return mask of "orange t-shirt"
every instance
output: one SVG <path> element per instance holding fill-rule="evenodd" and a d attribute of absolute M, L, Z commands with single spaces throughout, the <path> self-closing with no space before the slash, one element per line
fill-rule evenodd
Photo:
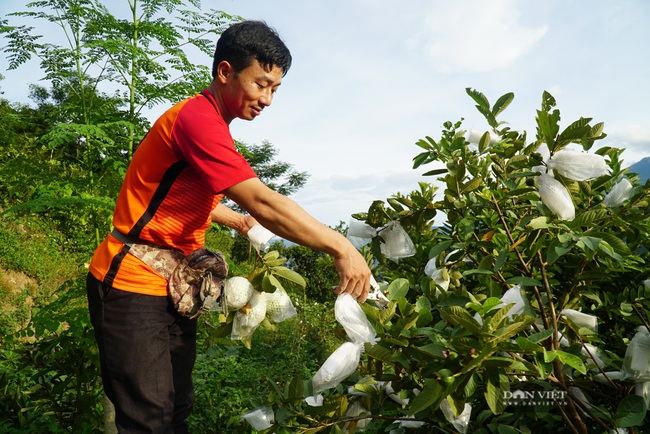
<path fill-rule="evenodd" d="M 113 226 L 122 233 L 161 245 L 175 248 L 187 254 L 204 245 L 205 232 L 211 223 L 210 213 L 222 198 L 221 192 L 238 183 L 256 176 L 244 157 L 236 151 L 228 126 L 223 119 L 211 95 L 205 92 L 180 102 L 163 114 L 154 124 L 135 152 L 126 174 L 117 202 L 113 218 Z M 90 271 L 98 280 L 111 283 L 116 289 L 150 295 L 167 296 L 167 281 L 137 258 L 127 253 L 124 244 L 109 234 L 96 250 L 89 267 Z"/>

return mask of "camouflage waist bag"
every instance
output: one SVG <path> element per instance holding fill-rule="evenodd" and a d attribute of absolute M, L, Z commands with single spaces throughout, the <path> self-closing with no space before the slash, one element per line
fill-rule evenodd
<path fill-rule="evenodd" d="M 223 254 L 206 248 L 199 248 L 186 256 L 181 252 L 177 250 L 160 246 L 140 240 L 132 241 L 129 237 L 114 230 L 113 235 L 121 241 L 130 246 L 129 252 L 141 260 L 168 281 L 168 292 L 174 307 L 181 315 L 190 318 L 194 318 L 217 307 L 217 301 L 222 294 L 228 272 L 228 267 Z"/>

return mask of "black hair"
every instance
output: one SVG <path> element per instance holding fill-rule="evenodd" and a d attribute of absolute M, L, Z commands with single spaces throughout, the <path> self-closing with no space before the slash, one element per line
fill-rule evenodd
<path fill-rule="evenodd" d="M 217 67 L 223 61 L 229 62 L 236 74 L 252 64 L 253 60 L 257 60 L 265 69 L 270 70 L 275 66 L 280 67 L 283 76 L 287 73 L 291 65 L 292 59 L 290 52 L 275 30 L 262 21 L 248 21 L 238 22 L 231 26 L 223 32 L 217 42 L 213 62 L 212 73 L 213 79 L 217 74 Z"/>

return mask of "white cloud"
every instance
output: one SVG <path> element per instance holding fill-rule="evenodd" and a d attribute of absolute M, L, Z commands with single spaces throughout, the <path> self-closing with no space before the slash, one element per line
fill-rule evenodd
<path fill-rule="evenodd" d="M 634 164 L 642 159 L 650 156 L 650 129 L 647 125 L 631 124 L 623 124 L 614 129 L 614 132 L 608 135 L 603 141 L 602 145 L 625 149 L 621 156 L 624 161 L 624 166 L 628 166 Z"/>
<path fill-rule="evenodd" d="M 539 40 L 546 34 L 548 26 L 528 27 L 520 23 L 521 13 L 517 8 L 520 4 L 513 0 L 482 1 L 478 0 L 466 0 L 439 4 L 426 15 L 427 33 L 419 36 L 422 49 L 438 72 L 445 74 L 458 73 L 486 72 L 505 68 L 530 51 Z M 417 41 L 411 41 L 410 46 L 417 45 Z"/>

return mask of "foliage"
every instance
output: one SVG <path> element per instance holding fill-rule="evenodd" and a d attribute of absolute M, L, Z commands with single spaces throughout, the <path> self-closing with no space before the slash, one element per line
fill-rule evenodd
<path fill-rule="evenodd" d="M 36 302 L 31 309 L 31 316 L 26 314 L 27 324 L 15 331 L 4 335 L 0 353 L 0 387 L 3 392 L 0 398 L 0 424 L 5 432 L 37 433 L 46 432 L 90 432 L 99 430 L 102 410 L 100 403 L 102 390 L 99 374 L 97 351 L 89 322 L 85 292 L 85 277 L 76 276 L 73 280 L 68 281 L 52 294 L 47 294 L 51 299 L 48 303 Z M 45 297 L 45 294 L 37 294 L 34 298 Z"/>
<path fill-rule="evenodd" d="M 252 285 L 255 291 L 271 293 L 280 290 L 285 292 L 290 295 L 296 291 L 305 288 L 306 283 L 303 277 L 299 274 L 285 266 L 286 258 L 280 256 L 279 252 L 274 250 L 263 255 L 256 251 L 256 259 L 253 268 L 248 274 L 244 276 Z M 223 337 L 230 336 L 233 329 L 233 323 L 236 312 L 226 310 L 218 316 L 218 320 L 221 324 L 214 333 L 214 337 Z M 249 350 L 251 346 L 251 337 L 241 337 L 240 340 Z M 266 327 L 274 330 L 278 328 L 266 318 L 262 324 Z M 229 273 L 230 278 L 237 275 Z"/>
<path fill-rule="evenodd" d="M 308 300 L 321 303 L 332 302 L 335 296 L 333 295 L 332 288 L 338 284 L 339 278 L 331 256 L 300 245 L 292 244 L 286 244 L 280 240 L 271 245 L 271 249 L 278 250 L 281 255 L 287 258 L 287 266 L 301 275 L 305 277 L 306 282 L 305 293 L 305 302 Z M 345 234 L 347 227 L 344 222 L 340 222 L 336 227 L 332 228 L 340 233 Z"/>
<path fill-rule="evenodd" d="M 6 269 L 19 270 L 29 277 L 37 280 L 44 288 L 46 293 L 49 294 L 78 273 L 78 267 L 75 256 L 65 250 L 66 241 L 64 236 L 55 230 L 52 224 L 36 217 L 16 219 L 0 217 L 0 266 Z"/>
<path fill-rule="evenodd" d="M 41 42 L 42 36 L 33 33 L 34 28 L 26 25 L 10 25 L 7 19 L 0 23 L 0 31 L 8 40 L 6 50 L 10 70 L 14 69 L 34 57 L 38 59 L 46 80 L 51 81 L 55 88 L 67 87 L 69 93 L 76 96 L 78 102 L 75 106 L 82 124 L 91 125 L 93 113 L 102 103 L 93 97 L 104 82 L 109 83 L 116 91 L 115 96 L 128 106 L 125 120 L 129 123 L 128 156 L 133 152 L 135 143 L 141 130 L 136 130 L 143 109 L 168 101 L 175 102 L 196 92 L 210 82 L 209 68 L 204 65 L 196 65 L 187 58 L 190 48 L 208 56 L 212 55 L 214 42 L 210 37 L 219 34 L 226 25 L 237 18 L 215 10 L 207 12 L 198 10 L 200 4 L 198 0 L 189 0 L 189 9 L 185 2 L 173 0 L 137 0 L 128 2 L 128 19 L 120 18 L 112 14 L 107 6 L 96 0 L 41 0 L 27 4 L 32 10 L 18 12 L 8 15 L 47 22 L 59 28 L 69 45 L 61 46 L 48 42 Z M 172 16 L 179 24 L 172 23 Z"/>
<path fill-rule="evenodd" d="M 96 245 L 110 228 L 110 218 L 118 191 L 130 157 L 149 125 L 142 115 L 142 109 L 164 102 L 176 102 L 203 89 L 211 80 L 208 66 L 191 64 L 188 55 L 194 50 L 211 57 L 216 35 L 228 24 L 239 19 L 219 11 L 199 12 L 199 1 L 145 0 L 128 2 L 128 18 L 121 18 L 111 13 L 108 7 L 95 0 L 42 0 L 29 3 L 26 10 L 10 14 L 0 22 L 0 32 L 7 41 L 5 51 L 9 69 L 18 68 L 32 58 L 38 59 L 46 81 L 52 84 L 51 91 L 32 85 L 31 96 L 38 105 L 37 109 L 1 107 L 8 114 L 0 123 L 15 136 L 25 130 L 25 125 L 34 125 L 25 140 L 15 140 L 0 153 L 2 183 L 8 194 L 5 206 L 14 206 L 9 212 L 26 214 L 35 212 L 60 223 L 60 230 L 70 238 L 78 249 L 91 253 L 94 247 L 85 240 L 94 239 Z M 34 33 L 33 22 L 52 25 L 60 31 L 67 45 L 56 45 L 53 33 L 43 42 L 43 36 Z M 29 19 L 30 25 L 10 24 L 10 20 Z M 110 95 L 100 90 L 106 88 L 114 89 Z"/>
<path fill-rule="evenodd" d="M 634 377 L 624 381 L 613 380 L 621 369 L 628 343 L 638 327 L 648 327 L 649 289 L 642 283 L 648 278 L 649 184 L 639 185 L 638 177 L 620 166 L 622 150 L 603 146 L 594 153 L 606 157 L 609 172 L 590 181 L 574 181 L 555 171 L 554 176 L 568 189 L 577 214 L 572 221 L 559 220 L 540 198 L 536 185 L 539 172 L 559 151 L 573 146 L 589 152 L 596 141 L 603 138 L 602 124 L 592 125 L 590 118 L 582 118 L 561 130 L 560 113 L 552 96 L 545 92 L 537 116 L 536 139 L 528 144 L 525 132 L 518 132 L 496 119 L 515 96 L 506 93 L 492 105 L 480 91 L 467 90 L 491 128 L 475 145 L 468 143 L 460 122 L 446 122 L 439 141 L 428 137 L 416 143 L 423 151 L 414 158 L 414 167 L 435 164 L 426 175 L 435 176 L 443 189 L 440 200 L 434 199 L 438 186 L 424 181 L 409 195 L 396 194 L 386 201 L 375 201 L 367 212 L 353 216 L 378 230 L 391 221 L 399 221 L 415 244 L 415 255 L 395 261 L 387 259 L 382 252 L 381 230 L 370 246 L 375 260 L 374 272 L 391 302 L 383 311 L 364 303 L 363 309 L 382 340 L 376 345 L 367 345 L 358 371 L 337 387 L 324 393 L 323 407 L 309 407 L 303 399 L 311 394 L 311 382 L 296 378 L 290 391 L 279 391 L 267 400 L 275 411 L 276 424 L 268 432 L 341 432 L 369 422 L 366 432 L 402 431 L 400 422 L 421 422 L 425 425 L 410 432 L 450 431 L 453 418 L 443 415 L 441 404 L 458 416 L 466 404 L 471 405 L 471 417 L 464 429 L 476 433 L 557 431 L 578 433 L 605 432 L 621 427 L 645 428 L 646 400 L 634 394 Z M 507 401 L 508 395 L 516 391 L 549 391 L 564 398 L 546 406 L 530 408 Z M 603 198 L 623 176 L 636 185 L 631 196 L 617 207 L 604 207 Z M 448 288 L 424 273 L 430 259 L 446 273 Z M 520 310 L 510 312 L 516 304 L 502 302 L 505 292 L 515 288 L 526 301 Z M 598 320 L 598 327 L 591 328 L 568 314 L 571 308 Z M 441 227 L 434 227 L 432 218 L 444 211 L 448 221 Z M 366 395 L 349 394 L 348 386 Z M 348 411 L 361 404 L 363 413 Z M 388 381 L 394 394 L 387 396 Z"/>
<path fill-rule="evenodd" d="M 330 306 L 311 303 L 307 306 L 301 306 L 299 315 L 279 324 L 276 330 L 262 328 L 253 335 L 251 347 L 247 349 L 229 338 L 214 338 L 212 324 L 216 321 L 215 314 L 209 314 L 201 319 L 198 356 L 194 373 L 196 402 L 189 421 L 192 432 L 219 433 L 250 433 L 248 425 L 240 420 L 239 416 L 264 399 L 273 389 L 271 383 L 276 382 L 282 386 L 296 376 L 311 376 L 318 368 L 318 364 L 326 357 L 330 347 L 330 334 L 323 331 L 334 328 Z"/>
<path fill-rule="evenodd" d="M 244 274 L 231 271 L 230 275 L 244 275 L 259 292 L 273 292 L 279 288 L 289 293 L 300 314 L 276 325 L 266 319 L 250 338 L 241 339 L 239 343 L 230 339 L 235 312 L 225 314 L 220 312 L 210 313 L 202 317 L 205 327 L 199 339 L 200 349 L 195 370 L 195 409 L 190 420 L 191 427 L 209 432 L 249 432 L 248 425 L 240 420 L 240 415 L 264 400 L 277 387 L 283 387 L 293 378 L 313 375 L 328 353 L 341 339 L 335 332 L 335 324 L 330 305 L 313 302 L 305 296 L 305 282 L 301 275 L 286 267 L 287 261 L 276 249 L 264 254 L 255 251 L 255 259 L 250 270 Z"/>

